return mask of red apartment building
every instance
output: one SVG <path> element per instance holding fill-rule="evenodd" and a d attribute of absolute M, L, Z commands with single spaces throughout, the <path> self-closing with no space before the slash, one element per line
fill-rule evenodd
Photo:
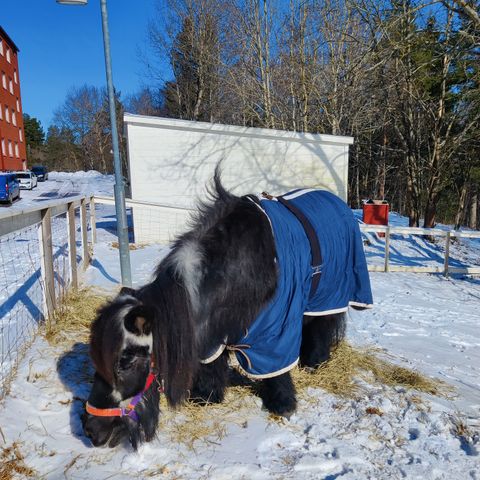
<path fill-rule="evenodd" d="M 13 170 L 23 170 L 27 168 L 26 151 L 21 101 L 20 85 L 17 54 L 19 50 L 15 44 L 2 27 L 0 25 L 0 171 Z"/>

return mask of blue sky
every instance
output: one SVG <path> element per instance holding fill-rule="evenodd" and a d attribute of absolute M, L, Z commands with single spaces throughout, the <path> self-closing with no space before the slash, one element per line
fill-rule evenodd
<path fill-rule="evenodd" d="M 89 0 L 88 6 L 66 6 L 57 4 L 55 0 L 1 0 L 1 12 L 0 23 L 20 49 L 19 62 L 23 111 L 40 120 L 45 132 L 52 119 L 53 111 L 62 104 L 69 89 L 73 86 L 80 86 L 86 83 L 100 87 L 106 86 L 100 8 L 100 0 Z M 155 12 L 155 0 L 108 0 L 108 8 L 114 84 L 123 96 L 133 93 L 146 83 L 144 67 L 138 56 L 138 50 L 145 50 L 147 46 L 147 27 L 149 20 L 153 19 Z"/>

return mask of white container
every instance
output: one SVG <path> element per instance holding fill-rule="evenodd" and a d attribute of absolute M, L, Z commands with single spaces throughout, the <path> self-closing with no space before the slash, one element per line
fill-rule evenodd
<path fill-rule="evenodd" d="M 328 190 L 347 200 L 348 150 L 353 141 L 352 137 L 302 133 L 277 130 L 234 126 L 125 114 L 124 118 L 128 147 L 129 173 L 132 199 L 192 208 L 198 198 L 205 198 L 206 190 L 218 162 L 222 159 L 222 181 L 227 188 L 237 194 L 268 192 L 274 195 L 281 194 L 298 187 L 311 187 Z M 157 221 L 165 224 L 165 228 L 153 228 L 154 220 L 151 215 L 138 215 L 134 212 L 135 233 L 136 241 L 170 241 L 175 233 L 183 229 L 183 224 L 174 229 L 168 215 Z M 175 223 L 184 224 L 177 217 Z"/>

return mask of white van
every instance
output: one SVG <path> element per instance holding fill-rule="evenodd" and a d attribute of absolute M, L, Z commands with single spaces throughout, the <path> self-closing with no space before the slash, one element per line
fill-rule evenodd
<path fill-rule="evenodd" d="M 21 171 L 15 172 L 15 174 L 20 184 L 20 189 L 27 189 L 31 190 L 37 186 L 38 182 L 37 177 L 33 172 L 27 170 L 25 171 Z"/>

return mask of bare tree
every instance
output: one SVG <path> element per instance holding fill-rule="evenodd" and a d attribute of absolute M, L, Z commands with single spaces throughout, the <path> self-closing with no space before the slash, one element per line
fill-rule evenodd
<path fill-rule="evenodd" d="M 157 20 L 150 23 L 149 36 L 150 44 L 159 62 L 163 58 L 169 58 L 170 64 L 174 77 L 174 81 L 165 82 L 164 92 L 166 113 L 181 118 L 196 120 L 214 120 L 213 114 L 216 110 L 217 104 L 218 79 L 220 64 L 220 48 L 219 39 L 221 19 L 221 3 L 217 0 L 167 0 L 157 3 Z"/>

